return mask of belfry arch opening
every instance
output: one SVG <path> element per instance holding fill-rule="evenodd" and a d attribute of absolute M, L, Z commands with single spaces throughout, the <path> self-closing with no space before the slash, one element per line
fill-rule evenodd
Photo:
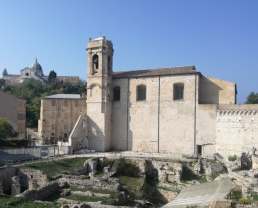
<path fill-rule="evenodd" d="M 99 58 L 97 54 L 94 54 L 92 58 L 92 72 L 93 74 L 97 73 L 99 66 Z"/>

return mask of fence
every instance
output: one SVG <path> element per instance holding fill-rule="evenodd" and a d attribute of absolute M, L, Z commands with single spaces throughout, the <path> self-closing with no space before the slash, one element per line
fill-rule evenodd
<path fill-rule="evenodd" d="M 13 162 L 29 160 L 45 158 L 53 157 L 63 155 L 69 154 L 69 147 L 49 146 L 35 146 L 37 147 L 23 148 L 14 148 L 4 149 L 0 149 L 0 160 L 3 162 Z"/>

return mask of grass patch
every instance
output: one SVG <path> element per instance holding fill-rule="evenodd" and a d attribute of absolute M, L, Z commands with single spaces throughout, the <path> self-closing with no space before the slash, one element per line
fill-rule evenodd
<path fill-rule="evenodd" d="M 87 158 L 73 158 L 71 159 L 65 159 L 53 161 L 37 162 L 38 163 L 29 164 L 22 167 L 26 167 L 35 169 L 40 170 L 45 174 L 46 174 L 49 179 L 51 179 L 59 174 L 65 173 L 69 173 L 77 169 L 78 169 L 82 168 L 84 163 Z"/>
<path fill-rule="evenodd" d="M 18 208 L 16 207 L 23 208 L 58 208 L 61 206 L 59 204 L 55 203 L 47 203 L 43 202 L 41 203 L 27 200 L 20 198 L 10 197 L 4 196 L 0 196 L 0 207 L 3 208 Z"/>
<path fill-rule="evenodd" d="M 72 194 L 64 198 L 77 201 L 82 202 L 96 202 L 101 201 L 101 202 L 106 200 L 108 198 L 106 197 L 90 196 L 85 196 L 77 194 Z"/>
<path fill-rule="evenodd" d="M 128 191 L 136 192 L 136 193 L 141 191 L 144 183 L 144 179 L 140 177 L 138 178 L 134 177 L 122 176 L 120 178 L 119 176 L 120 182 L 121 184 L 125 186 L 130 190 Z"/>
<path fill-rule="evenodd" d="M 232 162 L 237 160 L 237 155 L 231 155 L 229 156 L 228 157 L 228 161 L 231 161 Z"/>
<path fill-rule="evenodd" d="M 111 195 L 115 193 L 115 192 L 110 190 L 97 188 L 91 187 L 93 188 L 86 187 L 88 188 L 82 188 L 75 186 L 71 185 L 73 186 L 70 186 L 71 191 L 79 191 L 83 192 L 90 191 L 94 193 L 109 194 Z"/>
<path fill-rule="evenodd" d="M 119 159 L 114 161 L 113 165 L 116 166 L 117 166 L 117 171 L 116 175 L 119 176 L 137 177 L 141 176 L 140 175 L 140 170 L 138 166 L 132 161 L 122 158 Z"/>
<path fill-rule="evenodd" d="M 231 192 L 230 195 L 230 199 L 231 199 L 235 201 L 239 201 L 242 197 L 242 192 L 239 190 L 235 190 Z"/>
<path fill-rule="evenodd" d="M 251 194 L 251 195 L 253 199 L 253 201 L 258 201 L 258 194 L 254 193 L 255 194 Z"/>
<path fill-rule="evenodd" d="M 248 205 L 252 204 L 252 199 L 249 197 L 242 197 L 241 199 L 240 197 L 239 203 L 243 205 Z"/>

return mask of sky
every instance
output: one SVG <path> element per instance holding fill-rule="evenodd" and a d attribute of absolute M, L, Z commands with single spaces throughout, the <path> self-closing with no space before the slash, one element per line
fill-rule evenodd
<path fill-rule="evenodd" d="M 87 72 L 86 51 L 86 46 L 90 37 L 105 36 L 113 42 L 114 50 L 114 71 L 195 65 L 202 74 L 236 82 L 238 87 L 238 102 L 242 104 L 251 91 L 258 92 L 258 0 L 252 0 L 0 0 L 0 71 L 7 67 L 8 73 L 19 73 L 20 69 L 32 64 L 37 57 L 46 75 L 51 70 L 55 70 L 60 75 L 76 75 L 85 81 Z"/>

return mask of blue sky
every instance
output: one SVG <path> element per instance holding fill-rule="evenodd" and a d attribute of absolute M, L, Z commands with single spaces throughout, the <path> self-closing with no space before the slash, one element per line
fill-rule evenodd
<path fill-rule="evenodd" d="M 103 35 L 112 40 L 115 49 L 114 62 L 114 70 L 123 70 L 153 68 L 171 66 L 195 65 L 203 74 L 237 82 L 238 86 L 238 96 L 239 102 L 243 102 L 250 91 L 258 91 L 258 0 L 252 0 L 126 0 L 0 0 L 0 70 L 7 68 L 9 73 L 18 73 L 20 69 L 32 63 L 36 56 L 43 67 L 46 75 L 50 69 L 54 69 L 58 74 L 71 75 L 79 75 L 82 79 L 86 79 L 86 45 L 89 38 Z"/>

